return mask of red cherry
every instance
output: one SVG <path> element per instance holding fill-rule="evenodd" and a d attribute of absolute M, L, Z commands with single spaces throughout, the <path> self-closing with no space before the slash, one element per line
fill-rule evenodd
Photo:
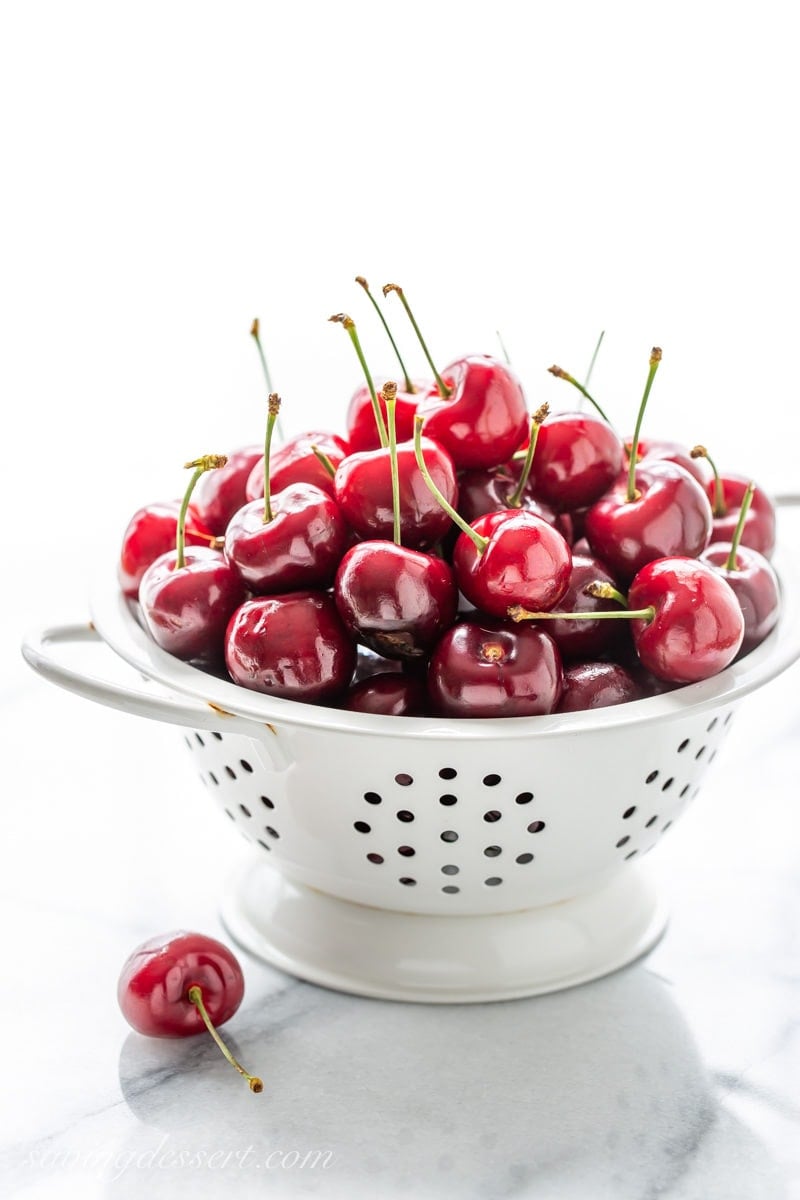
<path fill-rule="evenodd" d="M 151 636 L 160 647 L 178 658 L 211 665 L 221 660 L 225 630 L 232 613 L 245 600 L 245 588 L 238 574 L 221 553 L 205 547 L 195 547 L 185 553 L 183 566 L 177 566 L 177 551 L 170 551 L 159 557 L 147 570 L 140 583 L 139 596 L 143 617 Z"/>
<path fill-rule="evenodd" d="M 263 1090 L 262 1080 L 246 1072 L 222 1043 L 214 1027 L 225 1023 L 239 1009 L 244 993 L 244 977 L 238 961 L 225 945 L 203 934 L 177 931 L 149 939 L 134 950 L 124 964 L 118 982 L 118 1001 L 124 1017 L 136 1031 L 147 1036 L 179 1038 L 210 1032 L 231 1063 L 248 1080 L 251 1090 L 257 1093 Z"/>
<path fill-rule="evenodd" d="M 589 660 L 611 651 L 627 633 L 623 622 L 611 621 L 603 619 L 593 620 L 552 619 L 547 622 L 546 631 L 555 640 L 563 659 Z M 591 583 L 602 582 L 618 588 L 617 580 L 599 559 L 589 555 L 576 554 L 573 549 L 572 563 L 568 585 L 558 602 L 559 609 L 571 613 L 578 612 L 587 613 L 618 610 L 618 604 L 613 600 L 589 594 L 585 590 Z"/>
<path fill-rule="evenodd" d="M 436 711 L 446 717 L 480 718 L 542 715 L 553 711 L 558 701 L 562 685 L 562 670 L 560 657 L 554 641 L 542 630 L 531 627 L 515 628 L 502 622 L 486 619 L 467 621 L 453 627 L 444 634 L 431 656 L 427 687 Z"/>
<path fill-rule="evenodd" d="M 333 483 L 330 475 L 314 453 L 314 447 L 321 451 L 335 467 L 348 455 L 349 449 L 347 442 L 337 434 L 321 431 L 307 431 L 289 439 L 271 457 L 270 472 L 271 486 L 275 493 L 294 483 L 310 483 L 333 496 Z M 252 469 L 246 488 L 246 498 L 250 500 L 262 498 L 264 494 L 264 467 L 262 455 Z"/>
<path fill-rule="evenodd" d="M 590 413 L 566 412 L 550 417 L 543 425 L 539 434 L 533 471 L 533 490 L 535 495 L 558 509 L 573 510 L 591 504 L 606 492 L 617 477 L 623 463 L 623 447 L 620 438 L 606 422 Z"/>
<path fill-rule="evenodd" d="M 582 662 L 565 669 L 563 691 L 556 712 L 574 712 L 616 705 L 639 699 L 643 693 L 633 676 L 619 664 L 608 662 Z"/>
<path fill-rule="evenodd" d="M 458 474 L 458 509 L 464 520 L 471 524 L 479 518 L 492 512 L 505 511 L 513 506 L 508 502 L 517 487 L 522 465 L 521 460 L 513 460 L 498 468 L 468 470 Z M 529 488 L 524 488 L 519 507 L 535 513 L 562 531 L 559 516 L 553 508 L 533 495 Z"/>
<path fill-rule="evenodd" d="M 507 510 L 482 517 L 471 526 L 475 538 L 463 533 L 458 537 L 453 554 L 453 569 L 459 589 L 481 611 L 504 618 L 509 607 L 517 603 L 547 611 L 557 604 L 568 586 L 571 567 L 571 550 L 560 533 L 533 512 Z M 483 542 L 481 550 L 476 542 Z"/>
<path fill-rule="evenodd" d="M 711 502 L 713 517 L 713 528 L 711 540 L 715 542 L 732 542 L 738 525 L 741 507 L 751 482 L 747 477 L 730 473 L 722 475 L 704 445 L 696 445 L 691 452 L 692 459 L 706 459 L 714 476 L 704 484 Z M 769 496 L 759 487 L 754 484 L 746 513 L 743 528 L 739 535 L 740 542 L 769 558 L 774 550 L 776 531 L 776 518 L 775 507 Z"/>
<path fill-rule="evenodd" d="M 322 703 L 336 698 L 350 682 L 355 664 L 355 649 L 339 617 L 333 599 L 323 592 L 299 591 L 292 593 L 258 598 L 242 604 L 231 617 L 225 637 L 225 661 L 232 679 L 243 687 L 285 698 Z"/>
<path fill-rule="evenodd" d="M 338 611 L 349 632 L 378 653 L 389 658 L 414 658 L 424 656 L 454 619 L 457 605 L 457 592 L 450 567 L 444 560 L 386 541 L 360 542 L 346 553 L 337 572 L 334 591 Z"/>
<path fill-rule="evenodd" d="M 423 681 L 400 672 L 383 672 L 352 685 L 341 702 L 341 708 L 351 711 L 381 715 L 412 717 L 424 715 L 427 705 L 427 691 Z"/>
<path fill-rule="evenodd" d="M 381 444 L 375 421 L 370 393 L 367 385 L 361 385 L 353 394 L 349 403 L 346 418 L 347 440 L 351 453 L 379 449 Z M 398 390 L 396 418 L 397 437 L 400 442 L 410 440 L 413 436 L 413 423 L 421 393 Z M 381 390 L 377 393 L 379 407 L 384 420 L 386 419 L 386 406 Z M 429 381 L 419 382 L 419 388 L 427 390 L 430 385 Z"/>
<path fill-rule="evenodd" d="M 247 482 L 254 467 L 262 459 L 263 447 L 249 446 L 233 451 L 223 468 L 205 474 L 199 482 L 194 495 L 193 505 L 204 524 L 220 535 L 224 534 L 229 521 L 233 515 L 246 501 Z"/>
<path fill-rule="evenodd" d="M 744 632 L 744 620 L 736 596 L 726 582 L 712 568 L 697 560 L 678 557 L 666 557 L 645 565 L 636 575 L 629 590 L 628 601 L 632 610 L 652 609 L 650 619 L 635 619 L 632 624 L 632 634 L 638 656 L 645 667 L 661 678 L 680 683 L 691 683 L 713 676 L 732 662 L 740 647 Z"/>
<path fill-rule="evenodd" d="M 139 587 L 143 574 L 153 561 L 175 546 L 181 500 L 150 504 L 139 509 L 130 520 L 124 534 L 118 568 L 118 579 L 125 595 L 134 599 L 138 598 Z M 188 545 L 208 545 L 216 540 L 210 529 L 202 521 L 194 506 L 190 505 L 187 512 L 185 539 Z"/>
<path fill-rule="evenodd" d="M 708 477 L 708 472 L 704 470 L 697 457 L 693 458 L 689 448 L 678 442 L 662 439 L 639 439 L 638 446 L 637 461 L 641 462 L 653 460 L 659 460 L 672 462 L 680 466 L 690 474 L 705 488 Z M 629 459 L 632 442 L 628 441 L 625 448 Z"/>

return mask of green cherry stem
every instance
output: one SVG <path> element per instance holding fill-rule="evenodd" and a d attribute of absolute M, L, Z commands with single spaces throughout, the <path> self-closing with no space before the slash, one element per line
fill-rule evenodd
<path fill-rule="evenodd" d="M 263 523 L 267 524 L 273 520 L 270 491 L 270 459 L 273 431 L 281 406 L 280 396 L 272 392 L 268 399 L 268 413 L 266 427 L 264 453 L 264 508 Z"/>
<path fill-rule="evenodd" d="M 503 357 L 507 365 L 511 365 L 511 360 L 507 349 L 500 331 L 496 330 L 496 337 Z"/>
<path fill-rule="evenodd" d="M 478 553 L 482 554 L 488 545 L 489 539 L 478 534 L 460 515 L 446 499 L 434 482 L 424 460 L 421 443 L 421 432 L 424 418 L 417 414 L 414 419 L 414 448 L 417 465 L 427 486 L 445 512 L 449 515 L 458 528 L 472 540 L 476 547 Z"/>
<path fill-rule="evenodd" d="M 311 450 L 326 472 L 333 480 L 336 474 L 336 469 L 331 459 L 315 445 L 311 445 Z"/>
<path fill-rule="evenodd" d="M 263 1091 L 263 1081 L 258 1077 L 252 1075 L 245 1070 L 226 1045 L 213 1024 L 205 1006 L 201 988 L 197 985 L 191 985 L 186 996 L 197 1009 L 209 1033 L 227 1060 L 248 1082 L 251 1091 L 257 1094 Z"/>
<path fill-rule="evenodd" d="M 655 606 L 649 606 L 643 609 L 635 610 L 626 609 L 622 610 L 590 612 L 532 612 L 519 605 L 508 607 L 507 616 L 514 621 L 549 619 L 585 620 L 608 619 L 641 619 L 649 622 L 653 620 L 656 614 Z"/>
<path fill-rule="evenodd" d="M 399 296 L 413 327 L 432 372 L 440 395 L 444 399 L 448 399 L 452 391 L 444 383 L 434 364 L 416 321 L 405 297 L 402 287 L 392 282 L 383 286 L 383 293 L 386 297 L 390 292 L 394 292 Z"/>
<path fill-rule="evenodd" d="M 754 495 L 755 483 L 751 481 L 748 485 L 743 497 L 737 523 L 732 540 L 730 552 L 725 564 L 725 569 L 729 571 L 735 571 L 739 569 L 736 558 L 743 533 L 746 519 Z"/>
<path fill-rule="evenodd" d="M 387 381 L 382 388 L 382 394 L 386 407 L 390 455 L 393 514 L 393 540 L 395 545 L 401 546 L 400 497 L 396 433 L 396 399 L 397 385 L 392 381 Z"/>
<path fill-rule="evenodd" d="M 339 313 L 331 316 L 328 321 L 342 324 L 348 333 L 355 349 L 369 389 L 375 420 L 381 447 L 385 449 L 388 445 L 388 437 L 385 423 L 380 409 L 374 384 L 361 347 L 354 321 L 347 314 Z"/>
<path fill-rule="evenodd" d="M 572 376 L 558 366 L 554 365 L 548 368 L 549 373 L 570 383 L 591 403 L 602 418 L 610 425 L 612 424 L 606 414 L 599 404 L 587 390 L 585 386 L 581 384 Z"/>
<path fill-rule="evenodd" d="M 549 406 L 546 401 L 534 414 L 531 421 L 529 444 L 520 476 L 517 486 L 508 498 L 508 508 L 521 508 L 522 497 L 529 478 L 540 427 L 549 414 Z"/>
<path fill-rule="evenodd" d="M 250 333 L 255 342 L 260 360 L 268 395 L 272 394 L 274 390 L 271 375 L 260 338 L 260 323 L 257 316 L 252 323 Z M 281 423 L 279 420 L 277 426 L 279 436 L 283 441 Z"/>
<path fill-rule="evenodd" d="M 583 387 L 588 388 L 598 355 L 601 346 L 605 335 L 605 329 L 600 334 L 590 361 L 590 363 L 585 377 Z"/>
<path fill-rule="evenodd" d="M 611 584 L 603 581 L 594 581 L 585 586 L 583 589 L 584 594 L 597 598 L 612 600 L 616 602 L 624 609 L 628 609 L 628 601 L 624 594 Z"/>
<path fill-rule="evenodd" d="M 176 560 L 174 569 L 182 569 L 185 565 L 185 547 L 186 517 L 191 496 L 199 479 L 206 471 L 222 467 L 227 463 L 227 456 L 221 455 L 206 455 L 184 464 L 185 469 L 194 469 L 193 474 L 186 489 L 179 513 L 176 534 Z"/>
<path fill-rule="evenodd" d="M 648 375 L 641 403 L 639 409 L 630 449 L 630 458 L 626 499 L 629 503 L 635 500 L 637 495 L 635 476 L 637 461 L 639 437 L 643 418 L 653 381 L 662 357 L 662 350 L 658 347 L 654 347 L 651 352 Z"/>
<path fill-rule="evenodd" d="M 413 384 L 382 310 L 372 294 L 367 281 L 363 276 L 357 276 L 354 281 L 359 284 L 367 294 L 381 321 L 394 351 L 404 378 L 405 390 L 411 394 L 415 394 L 417 390 Z"/>
<path fill-rule="evenodd" d="M 714 499 L 712 508 L 714 517 L 722 517 L 727 515 L 728 509 L 725 501 L 723 483 L 717 467 L 704 445 L 698 444 L 690 452 L 691 459 L 704 458 L 709 464 L 714 474 Z"/>

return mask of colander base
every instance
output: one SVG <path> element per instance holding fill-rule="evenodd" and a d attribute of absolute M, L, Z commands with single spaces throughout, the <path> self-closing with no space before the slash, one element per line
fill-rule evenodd
<path fill-rule="evenodd" d="M 233 880 L 222 902 L 221 917 L 231 937 L 247 951 L 291 975 L 332 989 L 373 998 L 430 1003 L 465 1003 L 512 999 L 553 992 L 598 978 L 626 965 L 649 950 L 663 934 L 667 918 L 653 885 L 630 863 L 599 889 L 556 904 L 504 914 L 469 916 L 415 915 L 374 908 L 340 899 L 292 881 L 261 861 L 246 866 Z"/>

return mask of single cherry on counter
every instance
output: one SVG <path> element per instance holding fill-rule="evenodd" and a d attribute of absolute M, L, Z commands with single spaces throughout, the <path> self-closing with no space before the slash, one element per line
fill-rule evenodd
<path fill-rule="evenodd" d="M 228 1021 L 239 1008 L 244 994 L 244 977 L 237 959 L 224 944 L 203 934 L 184 931 L 176 931 L 147 940 L 134 950 L 124 964 L 118 982 L 118 1002 L 125 1019 L 139 1033 L 150 1037 L 181 1038 L 209 1032 L 229 1062 L 248 1082 L 251 1092 L 260 1093 L 263 1089 L 262 1080 L 244 1070 L 219 1037 L 216 1027 Z"/>

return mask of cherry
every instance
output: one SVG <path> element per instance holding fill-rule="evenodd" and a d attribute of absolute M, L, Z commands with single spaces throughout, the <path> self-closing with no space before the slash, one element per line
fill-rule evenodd
<path fill-rule="evenodd" d="M 154 560 L 175 546 L 181 500 L 152 503 L 139 509 L 131 519 L 124 533 L 118 569 L 118 578 L 124 593 L 128 598 L 137 599 L 142 575 Z M 216 539 L 209 528 L 204 524 L 193 505 L 189 505 L 187 512 L 186 544 L 216 546 Z"/>
<path fill-rule="evenodd" d="M 349 453 L 347 441 L 336 434 L 324 431 L 307 431 L 290 438 L 271 456 L 270 471 L 271 487 L 275 493 L 294 483 L 310 483 L 333 496 L 333 483 L 330 474 L 320 462 L 314 449 L 324 453 L 335 468 Z M 246 494 L 248 500 L 261 499 L 264 493 L 264 459 L 260 456 L 248 479 Z"/>
<path fill-rule="evenodd" d="M 383 672 L 355 683 L 344 696 L 340 706 L 348 711 L 394 716 L 423 716 L 427 706 L 427 691 L 423 681 L 401 672 Z"/>
<path fill-rule="evenodd" d="M 194 547 L 187 553 L 185 549 L 185 519 L 192 491 L 203 472 L 225 464 L 224 456 L 208 455 L 185 465 L 195 469 L 186 491 L 177 524 L 176 549 L 160 556 L 147 569 L 140 582 L 139 597 L 143 618 L 152 637 L 160 647 L 179 658 L 211 664 L 219 660 L 222 652 L 222 639 L 230 616 L 244 598 L 245 589 L 237 573 L 221 554 L 211 548 Z"/>
<path fill-rule="evenodd" d="M 643 695 L 641 688 L 632 675 L 619 664 L 611 662 L 580 662 L 565 669 L 563 691 L 556 712 L 574 712 L 616 705 L 637 700 Z"/>
<path fill-rule="evenodd" d="M 739 510 L 750 482 L 747 477 L 731 473 L 721 474 L 704 446 L 698 445 L 690 452 L 694 458 L 706 458 L 713 471 L 713 479 L 707 482 L 706 489 L 712 505 L 713 525 L 711 540 L 715 542 L 729 542 L 733 539 L 739 518 Z M 769 558 L 774 550 L 776 534 L 776 513 L 771 498 L 759 487 L 755 485 L 740 540 L 742 545 L 749 547 Z"/>
<path fill-rule="evenodd" d="M 547 632 L 555 640 L 563 659 L 579 659 L 588 660 L 613 651 L 626 631 L 622 623 L 603 620 L 588 620 L 554 619 L 548 621 Z M 590 585 L 602 582 L 616 589 L 617 581 L 605 565 L 598 559 L 590 555 L 576 554 L 573 549 L 571 570 L 567 588 L 559 600 L 559 608 L 569 613 L 581 612 L 589 615 L 594 612 L 617 611 L 618 605 L 614 598 L 587 590 Z"/>
<path fill-rule="evenodd" d="M 192 1036 L 208 1031 L 231 1064 L 248 1082 L 251 1092 L 260 1093 L 263 1089 L 262 1080 L 245 1071 L 221 1040 L 215 1027 L 228 1021 L 239 1008 L 244 994 L 244 977 L 237 959 L 224 944 L 203 934 L 184 931 L 177 931 L 149 939 L 134 950 L 124 964 L 118 982 L 118 1000 L 122 1013 L 134 1030 L 147 1036 L 178 1038 Z"/>
<path fill-rule="evenodd" d="M 607 422 L 589 413 L 567 412 L 552 416 L 543 426 L 540 432 L 534 469 L 533 488 L 535 495 L 560 510 L 572 510 L 590 505 L 607 491 L 617 477 L 623 462 L 623 446 L 618 436 Z"/>
<path fill-rule="evenodd" d="M 193 506 L 204 525 L 223 535 L 232 516 L 246 501 L 247 483 L 253 469 L 261 460 L 263 449 L 258 446 L 248 446 L 236 450 L 228 456 L 225 467 L 205 474 L 201 479 L 196 490 Z"/>
<path fill-rule="evenodd" d="M 645 440 L 640 438 L 638 442 L 637 453 L 638 462 L 657 460 L 671 462 L 681 467 L 691 475 L 705 488 L 707 483 L 708 475 L 696 457 L 693 458 L 689 448 L 678 442 L 665 439 L 649 439 Z M 626 454 L 630 463 L 631 441 L 625 443 Z"/>
<path fill-rule="evenodd" d="M 755 485 L 751 483 L 745 492 L 733 541 L 729 544 L 720 542 L 712 543 L 699 558 L 718 572 L 733 590 L 742 610 L 745 625 L 741 651 L 744 655 L 761 643 L 777 622 L 780 610 L 779 584 L 774 570 L 768 560 L 756 550 L 740 544 L 748 512 L 755 490 Z"/>
<path fill-rule="evenodd" d="M 504 622 L 478 617 L 452 627 L 441 638 L 431 657 L 428 678 L 428 690 L 435 709 L 441 716 L 468 718 L 530 716 L 549 713 L 556 707 L 562 688 L 562 665 L 555 642 L 542 630 L 532 627 L 516 629 Z"/>
<path fill-rule="evenodd" d="M 285 698 L 309 702 L 323 702 L 335 699 L 350 682 L 355 664 L 355 649 L 339 617 L 333 599 L 324 592 L 298 591 L 292 593 L 257 598 L 244 603 L 232 614 L 225 637 L 225 660 L 231 678 L 243 687 Z"/>
<path fill-rule="evenodd" d="M 434 365 L 401 287 L 395 284 L 388 284 L 383 287 L 384 296 L 393 291 L 398 295 L 411 321 L 435 378 L 436 384 L 420 401 L 417 411 L 425 419 L 425 433 L 447 450 L 458 468 L 492 467 L 506 462 L 523 440 L 528 422 L 525 399 L 521 384 L 509 366 L 488 355 L 472 355 L 453 361 L 440 375 Z"/>
<path fill-rule="evenodd" d="M 349 533 L 337 504 L 327 493 L 311 484 L 291 484 L 275 495 L 270 492 L 270 448 L 273 430 L 280 407 L 280 398 L 272 393 L 269 398 L 267 429 L 264 452 L 264 499 L 253 501 L 241 507 L 228 524 L 225 539 L 226 555 L 250 590 L 259 593 L 290 591 L 295 588 L 325 586 L 331 583 L 348 542 Z"/>

